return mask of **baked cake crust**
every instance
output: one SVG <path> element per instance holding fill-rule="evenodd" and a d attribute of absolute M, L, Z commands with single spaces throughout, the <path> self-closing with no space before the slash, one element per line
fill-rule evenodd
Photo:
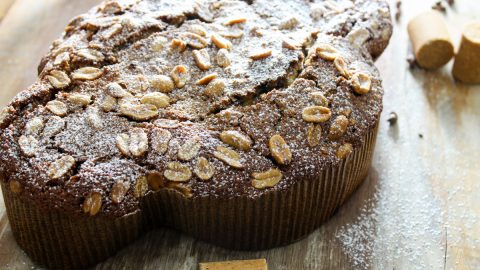
<path fill-rule="evenodd" d="M 387 3 L 380 1 L 233 1 L 161 1 L 146 0 L 142 1 L 108 1 L 71 21 L 60 39 L 56 40 L 40 64 L 38 81 L 16 97 L 0 114 L 0 173 L 8 212 L 17 241 L 36 260 L 55 268 L 68 268 L 75 264 L 73 258 L 57 261 L 35 251 L 30 238 L 36 231 L 20 233 L 21 227 L 36 227 L 20 215 L 24 208 L 36 215 L 37 211 L 59 215 L 71 224 L 105 222 L 114 227 L 121 220 L 135 219 L 131 234 L 137 235 L 153 224 L 171 226 L 205 240 L 229 247 L 245 249 L 259 249 L 288 243 L 302 237 L 328 218 L 358 185 L 367 173 L 373 149 L 383 95 L 380 77 L 372 61 L 385 49 L 391 34 L 390 14 Z M 291 232 L 259 237 L 256 232 L 243 242 L 234 235 L 262 229 L 268 221 L 292 220 L 296 209 L 286 209 L 286 216 L 279 220 L 274 210 L 288 202 L 287 198 L 313 204 L 323 200 L 309 222 L 295 214 L 296 222 L 278 225 L 304 228 Z M 255 213 L 265 217 L 264 223 L 246 222 L 228 230 L 219 222 L 217 236 L 210 229 L 198 230 L 206 218 L 236 220 Z M 83 267 L 97 262 L 134 240 L 133 236 L 120 244 L 114 245 L 103 253 L 84 260 Z M 309 185 L 318 192 L 304 197 Z M 274 208 L 261 213 L 259 206 Z M 229 214 L 227 209 L 245 207 Z M 325 195 L 339 194 L 325 201 Z"/>

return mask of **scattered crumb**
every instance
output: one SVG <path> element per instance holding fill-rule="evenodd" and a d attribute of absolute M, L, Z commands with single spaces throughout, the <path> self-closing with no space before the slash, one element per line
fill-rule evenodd
<path fill-rule="evenodd" d="M 413 54 L 408 54 L 406 60 L 408 62 L 409 66 L 410 69 L 414 68 L 416 66 L 416 62 L 415 57 Z"/>
<path fill-rule="evenodd" d="M 394 112 L 391 112 L 389 115 L 388 119 L 386 120 L 389 122 L 390 126 L 392 126 L 396 125 L 398 119 L 398 115 Z"/>
<path fill-rule="evenodd" d="M 442 12 L 446 12 L 446 8 L 443 1 L 437 1 L 432 7 L 432 9 Z"/>

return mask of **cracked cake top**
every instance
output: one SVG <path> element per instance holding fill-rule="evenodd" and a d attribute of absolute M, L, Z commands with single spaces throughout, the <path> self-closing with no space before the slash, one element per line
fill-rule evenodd
<path fill-rule="evenodd" d="M 176 190 L 189 198 L 246 196 L 254 198 L 266 192 L 285 190 L 298 181 L 314 177 L 322 170 L 336 165 L 356 148 L 361 146 L 366 135 L 375 128 L 382 108 L 382 90 L 380 78 L 372 60 L 384 50 L 391 33 L 390 17 L 387 4 L 381 0 L 296 1 L 264 0 L 244 1 L 222 0 L 214 1 L 130 0 L 126 1 L 108 1 L 71 21 L 60 39 L 56 40 L 39 65 L 39 77 L 36 83 L 18 95 L 0 114 L 0 173 L 12 190 L 45 206 L 81 215 L 121 216 L 138 210 L 140 198 L 148 193 L 167 188 Z"/>

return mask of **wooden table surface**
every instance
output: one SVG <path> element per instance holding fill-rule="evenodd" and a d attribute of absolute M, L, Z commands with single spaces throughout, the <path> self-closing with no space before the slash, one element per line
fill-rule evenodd
<path fill-rule="evenodd" d="M 480 87 L 463 85 L 454 82 L 450 74 L 452 62 L 441 70 L 427 72 L 417 68 L 409 69 L 405 59 L 410 50 L 406 28 L 407 19 L 422 11 L 428 10 L 434 1 L 421 0 L 403 0 L 402 16 L 395 24 L 394 34 L 388 48 L 377 62 L 384 79 L 385 94 L 384 107 L 373 165 L 370 174 L 362 186 L 334 217 L 305 239 L 291 245 L 261 252 L 241 252 L 227 250 L 203 243 L 169 230 L 161 229 L 149 233 L 114 257 L 96 267 L 99 269 L 196 269 L 199 262 L 235 259 L 267 258 L 270 269 L 480 269 L 480 204 L 480 94 Z M 35 81 L 37 64 L 49 45 L 59 34 L 70 18 L 87 10 L 100 0 L 0 0 L 0 106 L 4 106 L 16 93 Z M 30 269 L 36 267 L 15 243 L 9 225 L 2 198 L 0 193 L 0 269 Z M 454 41 L 458 43 L 461 30 L 468 20 L 480 19 L 480 5 L 477 0 L 457 0 L 453 7 L 447 9 L 446 17 Z M 398 123 L 391 127 L 386 120 L 391 111 L 398 113 Z"/>

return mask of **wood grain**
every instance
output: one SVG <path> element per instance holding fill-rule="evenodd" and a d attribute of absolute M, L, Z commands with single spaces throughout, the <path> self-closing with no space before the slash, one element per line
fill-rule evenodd
<path fill-rule="evenodd" d="M 402 16 L 395 26 L 394 34 L 389 46 L 377 63 L 384 79 L 385 93 L 384 108 L 373 166 L 365 182 L 332 219 L 306 238 L 288 246 L 257 252 L 242 252 L 227 250 L 198 241 L 169 229 L 161 229 L 151 232 L 107 261 L 97 266 L 96 269 L 197 269 L 199 262 L 266 258 L 270 269 L 354 269 L 343 245 L 334 237 L 343 226 L 357 222 L 363 210 L 375 207 L 368 203 L 391 184 L 403 185 L 405 172 L 418 171 L 407 175 L 415 178 L 412 182 L 425 183 L 427 187 L 425 195 L 433 196 L 435 203 L 444 213 L 441 224 L 434 225 L 445 229 L 436 246 L 431 246 L 428 255 L 415 262 L 398 255 L 393 249 L 378 250 L 370 265 L 361 267 L 376 269 L 413 269 L 420 263 L 428 265 L 427 269 L 477 269 L 480 265 L 480 224 L 472 221 L 480 216 L 480 164 L 480 87 L 455 83 L 450 75 L 451 63 L 440 70 L 429 72 L 418 69 L 409 69 L 405 60 L 410 48 L 405 28 L 408 19 L 422 11 L 428 10 L 434 1 L 403 0 Z M 2 87 L 0 94 L 0 105 L 4 105 L 20 90 L 35 81 L 37 63 L 69 19 L 92 6 L 100 0 L 52 0 L 48 1 L 26 0 L 17 0 L 0 25 L 0 62 L 4 64 L 0 70 L 0 79 Z M 8 222 L 0 192 L 0 269 L 28 269 L 36 267 L 15 243 Z M 461 29 L 469 21 L 479 17 L 480 6 L 475 0 L 457 2 L 446 14 L 453 42 L 458 43 Z M 396 127 L 389 127 L 385 119 L 392 110 L 399 115 Z M 396 228 L 387 228 L 378 233 L 396 235 Z M 398 239 L 399 243 L 422 241 L 422 239 Z M 421 160 L 412 166 L 411 160 Z M 440 268 L 434 262 L 442 261 Z"/>

